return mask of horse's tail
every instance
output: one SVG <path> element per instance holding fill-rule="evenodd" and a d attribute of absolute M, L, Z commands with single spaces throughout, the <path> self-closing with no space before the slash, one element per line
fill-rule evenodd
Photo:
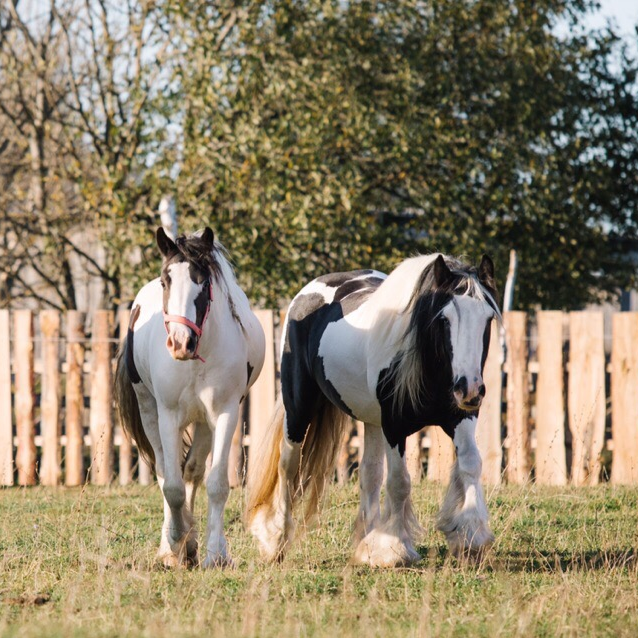
<path fill-rule="evenodd" d="M 302 445 L 300 462 L 293 483 L 290 488 L 293 505 L 301 497 L 306 501 L 304 520 L 308 523 L 317 513 L 327 484 L 332 477 L 343 438 L 343 433 L 349 417 L 323 397 L 317 406 Z M 249 472 L 246 520 L 248 527 L 260 509 L 272 510 L 275 493 L 278 487 L 279 479 L 279 468 L 285 411 L 280 398 L 265 437 L 258 449 L 251 451 L 249 462 L 252 466 Z"/>
<path fill-rule="evenodd" d="M 283 437 L 284 411 L 281 396 L 277 402 L 274 412 L 268 427 L 259 445 L 253 438 L 251 442 L 249 458 L 249 469 L 247 477 L 247 499 L 245 517 L 247 526 L 249 526 L 259 508 L 272 503 L 278 480 L 278 468 Z"/>
<path fill-rule="evenodd" d="M 114 387 L 114 397 L 120 423 L 123 430 L 136 444 L 140 455 L 152 468 L 155 464 L 155 457 L 153 449 L 144 431 L 136 394 L 127 369 L 128 336 L 123 341 L 117 355 L 117 363 Z"/>

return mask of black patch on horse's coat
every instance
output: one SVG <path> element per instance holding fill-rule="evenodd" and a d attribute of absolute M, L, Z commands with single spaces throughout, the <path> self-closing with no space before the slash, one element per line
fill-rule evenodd
<path fill-rule="evenodd" d="M 130 379 L 133 384 L 141 382 L 141 378 L 135 364 L 134 357 L 134 326 L 141 312 L 141 306 L 138 305 L 133 308 L 131 312 L 127 334 L 126 342 L 125 363 L 127 372 Z"/>
<path fill-rule="evenodd" d="M 325 298 L 320 293 L 311 293 L 298 296 L 292 303 L 288 312 L 288 318 L 289 322 L 294 321 L 301 321 L 326 304 Z"/>
<path fill-rule="evenodd" d="M 195 299 L 194 303 L 196 308 L 196 324 L 201 327 L 203 323 L 210 301 L 210 284 L 208 279 L 204 284 L 202 289 Z"/>
<path fill-rule="evenodd" d="M 340 288 L 342 285 L 347 284 L 353 280 L 367 275 L 371 275 L 374 271 L 369 269 L 360 270 L 344 272 L 332 273 L 318 277 L 316 281 L 324 284 L 329 287 L 336 288 Z"/>
<path fill-rule="evenodd" d="M 321 338 L 329 324 L 338 321 L 361 305 L 383 280 L 379 276 L 365 277 L 372 274 L 373 270 L 361 270 L 348 273 L 337 273 L 321 277 L 316 281 L 337 289 L 331 303 L 320 293 L 310 293 L 297 296 L 289 309 L 281 366 L 282 395 L 286 411 L 288 438 L 298 443 L 302 442 L 322 394 L 343 411 L 353 417 L 354 415 L 332 383 L 326 377 L 323 359 L 318 353 Z"/>
<path fill-rule="evenodd" d="M 247 386 L 250 382 L 250 378 L 251 379 L 254 368 L 250 363 L 251 362 L 247 362 Z"/>

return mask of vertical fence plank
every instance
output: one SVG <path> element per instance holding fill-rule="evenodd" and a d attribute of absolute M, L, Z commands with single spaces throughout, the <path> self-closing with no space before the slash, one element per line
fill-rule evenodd
<path fill-rule="evenodd" d="M 147 486 L 151 484 L 152 480 L 152 475 L 151 466 L 142 458 L 138 456 L 138 481 L 140 485 Z"/>
<path fill-rule="evenodd" d="M 41 414 L 42 456 L 40 472 L 40 481 L 43 486 L 54 486 L 58 484 L 61 476 L 61 462 L 60 439 L 61 430 L 59 414 L 60 404 L 59 342 L 60 336 L 60 313 L 56 310 L 42 310 L 39 315 L 42 340 L 42 359 Z"/>
<path fill-rule="evenodd" d="M 18 483 L 22 486 L 33 485 L 37 483 L 36 468 L 36 457 L 34 411 L 34 367 L 33 316 L 31 310 L 16 310 L 14 314 L 15 362 L 15 407 L 17 442 L 16 464 L 18 472 Z"/>
<path fill-rule="evenodd" d="M 244 425 L 245 421 L 244 416 L 244 403 L 240 405 L 238 421 L 229 452 L 228 473 L 229 486 L 233 488 L 241 486 L 243 479 L 243 452 L 242 443 L 245 429 Z"/>
<path fill-rule="evenodd" d="M 604 317 L 602 312 L 571 312 L 570 317 L 570 341 L 569 356 L 568 401 L 569 424 L 572 436 L 572 455 L 571 480 L 574 485 L 593 485 L 598 484 L 601 466 L 600 459 L 604 443 L 606 402 L 605 385 Z"/>
<path fill-rule="evenodd" d="M 84 409 L 83 386 L 83 368 L 85 355 L 84 338 L 84 314 L 78 311 L 72 310 L 67 313 L 66 320 L 66 335 L 67 339 L 66 354 L 66 382 L 65 401 L 66 405 L 65 418 L 66 442 L 65 467 L 65 485 L 70 486 L 77 486 L 82 484 L 85 480 L 83 464 L 83 417 Z"/>
<path fill-rule="evenodd" d="M 630 484 L 638 482 L 638 436 L 637 432 L 638 416 L 638 402 L 636 398 L 638 387 L 638 314 L 632 311 L 614 314 L 612 324 L 612 361 L 611 384 L 612 416 L 612 438 L 614 442 L 611 475 L 611 482 L 615 484 Z"/>
<path fill-rule="evenodd" d="M 491 329 L 490 346 L 483 373 L 483 379 L 486 386 L 486 394 L 480 409 L 476 433 L 477 445 L 481 454 L 483 465 L 481 481 L 492 486 L 501 483 L 502 471 L 502 459 L 503 455 L 501 435 L 502 429 L 502 382 L 503 350 L 499 336 L 500 328 L 495 320 Z"/>
<path fill-rule="evenodd" d="M 119 467 L 119 485 L 128 485 L 132 480 L 132 442 L 127 433 L 121 427 L 118 422 L 116 427 L 120 442 L 119 449 L 118 463 Z M 120 344 L 123 342 L 127 335 L 130 317 L 130 309 L 121 309 L 118 313 L 118 320 Z"/>
<path fill-rule="evenodd" d="M 428 430 L 430 441 L 430 446 L 428 455 L 427 474 L 427 478 L 434 481 L 445 482 L 449 479 L 451 468 L 454 462 L 454 446 L 452 441 L 448 435 L 438 426 L 429 426 Z"/>
<path fill-rule="evenodd" d="M 112 411 L 111 328 L 113 321 L 113 312 L 104 310 L 99 310 L 94 312 L 92 335 L 91 402 L 90 422 L 91 442 L 91 482 L 97 485 L 105 485 L 109 483 L 112 477 L 113 465 L 113 434 Z"/>
<path fill-rule="evenodd" d="M 14 485 L 13 447 L 12 393 L 10 339 L 10 312 L 4 309 L 0 311 L 0 485 Z"/>
<path fill-rule="evenodd" d="M 363 422 L 358 420 L 355 422 L 357 441 L 357 454 L 359 467 L 361 467 L 363 457 L 364 445 L 365 426 Z"/>
<path fill-rule="evenodd" d="M 407 437 L 405 454 L 407 469 L 413 484 L 421 482 L 422 476 L 422 431 L 419 431 L 410 436 Z"/>
<path fill-rule="evenodd" d="M 274 411 L 276 390 L 273 313 L 267 310 L 257 310 L 255 313 L 265 333 L 266 347 L 264 364 L 260 375 L 250 391 L 250 446 L 252 450 L 258 449 L 260 445 Z M 252 472 L 249 458 L 248 473 Z"/>
<path fill-rule="evenodd" d="M 528 402 L 528 386 L 527 363 L 528 354 L 527 335 L 527 314 L 519 311 L 504 312 L 504 321 L 506 333 L 507 355 L 507 436 L 508 444 L 506 475 L 509 482 L 514 483 L 523 483 L 529 479 L 530 473 L 530 442 L 528 416 L 529 407 Z"/>
<path fill-rule="evenodd" d="M 544 485 L 565 485 L 567 481 L 565 438 L 565 432 L 563 340 L 563 332 L 564 314 L 559 311 L 538 312 L 537 320 L 538 328 L 538 358 L 539 368 L 537 386 L 536 413 L 536 442 L 535 469 L 536 483 Z"/>

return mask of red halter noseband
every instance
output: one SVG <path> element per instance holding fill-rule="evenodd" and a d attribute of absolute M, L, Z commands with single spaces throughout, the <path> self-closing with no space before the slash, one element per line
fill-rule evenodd
<path fill-rule="evenodd" d="M 203 329 L 209 314 L 211 305 L 213 301 L 213 290 L 212 281 L 209 279 L 209 297 L 205 312 L 200 326 L 183 316 L 177 315 L 171 315 L 163 311 L 164 324 L 168 335 L 169 331 L 168 326 L 169 322 L 179 323 L 187 326 L 195 332 L 197 339 L 197 343 L 193 355 L 193 359 L 197 359 L 205 363 L 205 360 L 198 353 L 200 342 L 200 338 L 203 332 Z"/>

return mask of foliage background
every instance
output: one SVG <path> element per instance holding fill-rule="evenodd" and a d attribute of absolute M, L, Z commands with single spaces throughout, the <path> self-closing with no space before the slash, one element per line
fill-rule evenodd
<path fill-rule="evenodd" d="M 141 282 L 157 274 L 159 257 L 152 243 L 160 197 L 171 193 L 177 204 L 182 232 L 211 225 L 229 250 L 242 284 L 255 302 L 270 307 L 283 306 L 307 280 L 324 272 L 371 266 L 385 271 L 413 252 L 442 251 L 478 260 L 483 252 L 493 255 L 503 285 L 509 249 L 516 248 L 521 259 L 515 306 L 574 309 L 634 284 L 636 269 L 632 256 L 638 225 L 638 65 L 625 41 L 610 28 L 594 30 L 585 25 L 597 4 L 588 0 L 499 1 L 414 0 L 354 2 L 309 0 L 210 2 L 200 0 L 134 2 L 125 9 L 105 0 L 56 0 L 38 19 L 24 20 L 11 0 L 0 0 L 0 55 L 13 63 L 0 66 L 6 100 L 0 100 L 0 124 L 8 142 L 0 155 L 4 233 L 2 304 L 15 305 L 30 296 L 65 308 L 75 305 L 68 265 L 80 246 L 68 245 L 78 225 L 91 228 L 102 257 L 81 262 L 103 280 L 103 306 L 128 300 Z M 49 277 L 49 284 L 35 291 L 19 280 L 25 263 Z"/>

